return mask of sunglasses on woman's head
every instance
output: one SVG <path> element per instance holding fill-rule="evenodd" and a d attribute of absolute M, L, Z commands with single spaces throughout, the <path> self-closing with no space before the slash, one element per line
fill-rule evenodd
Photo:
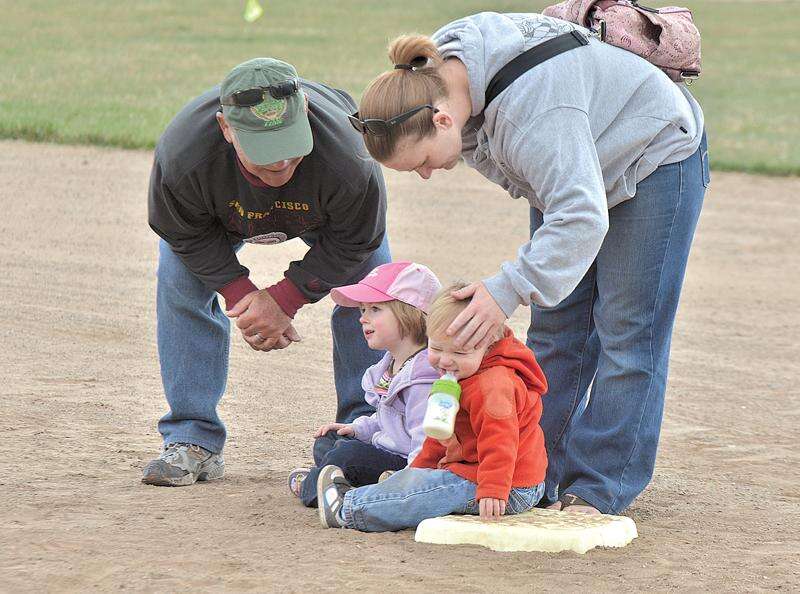
<path fill-rule="evenodd" d="M 221 104 L 225 106 L 250 107 L 260 104 L 265 100 L 267 92 L 275 99 L 285 99 L 300 90 L 300 83 L 298 79 L 292 79 L 264 87 L 258 87 L 239 91 L 221 98 Z"/>
<path fill-rule="evenodd" d="M 438 109 L 429 104 L 425 104 L 414 108 L 397 116 L 386 120 L 369 118 L 364 120 L 360 118 L 358 112 L 348 116 L 350 122 L 355 129 L 363 135 L 370 134 L 376 136 L 383 136 L 388 134 L 391 127 L 401 123 L 409 119 L 414 115 L 424 109 L 431 109 L 434 114 L 438 113 Z"/>

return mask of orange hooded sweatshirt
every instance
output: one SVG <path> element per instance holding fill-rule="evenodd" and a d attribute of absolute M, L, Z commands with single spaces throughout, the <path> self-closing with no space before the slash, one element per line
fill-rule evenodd
<path fill-rule="evenodd" d="M 454 436 L 443 442 L 428 437 L 411 467 L 445 469 L 477 484 L 476 499 L 491 498 L 506 500 L 512 487 L 532 487 L 544 480 L 547 463 L 543 432 L 539 424 L 542 411 L 541 397 L 547 390 L 546 380 L 532 352 L 506 328 L 503 338 L 489 348 L 476 374 L 459 381 L 462 391 L 459 410 L 456 417 Z"/>

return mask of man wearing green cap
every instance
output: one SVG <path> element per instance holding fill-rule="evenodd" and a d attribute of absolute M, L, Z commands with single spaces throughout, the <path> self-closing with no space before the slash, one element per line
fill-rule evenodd
<path fill-rule="evenodd" d="M 158 350 L 163 384 L 170 410 L 158 423 L 165 444 L 160 455 L 144 468 L 143 483 L 178 487 L 224 476 L 222 452 L 227 432 L 216 411 L 227 381 L 230 318 L 234 318 L 244 340 L 256 351 L 282 349 L 301 339 L 291 322 L 301 306 L 321 300 L 333 287 L 357 282 L 374 267 L 391 260 L 385 236 L 386 190 L 379 166 L 367 155 L 361 138 L 347 119 L 357 108 L 347 93 L 299 78 L 293 66 L 275 59 L 257 58 L 236 66 L 220 85 L 187 104 L 168 126 L 156 147 L 149 191 L 149 224 L 160 237 L 157 301 Z M 346 422 L 369 411 L 363 399 L 361 376 L 381 355 L 370 350 L 361 336 L 358 310 L 335 307 L 332 317 L 334 371 L 338 402 L 337 421 Z M 299 237 L 310 246 L 302 260 L 291 262 L 282 280 L 259 291 L 235 255 L 243 243 L 269 245 Z M 216 293 L 224 296 L 226 312 L 221 309 Z M 328 442 L 322 439 L 317 446 L 321 454 Z"/>

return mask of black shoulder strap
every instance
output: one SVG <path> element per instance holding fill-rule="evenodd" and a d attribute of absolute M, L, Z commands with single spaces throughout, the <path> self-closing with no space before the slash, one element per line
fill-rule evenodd
<path fill-rule="evenodd" d="M 523 73 L 545 61 L 571 49 L 587 45 L 589 41 L 583 34 L 576 30 L 572 30 L 535 46 L 513 59 L 500 69 L 492 79 L 489 84 L 486 91 L 484 108 Z"/>

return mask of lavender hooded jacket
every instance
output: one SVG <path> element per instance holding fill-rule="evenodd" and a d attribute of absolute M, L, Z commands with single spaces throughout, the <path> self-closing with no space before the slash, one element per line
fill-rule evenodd
<path fill-rule="evenodd" d="M 362 416 L 352 421 L 356 438 L 389 452 L 408 457 L 409 464 L 420 451 L 425 438 L 422 428 L 422 424 L 432 384 L 440 375 L 433 369 L 428 361 L 428 350 L 424 349 L 407 362 L 390 383 L 387 394 L 381 398 L 373 389 L 391 363 L 393 357 L 388 353 L 376 364 L 367 369 L 362 380 L 362 386 L 365 392 L 365 400 L 376 408 L 376 412 L 369 416 Z"/>

